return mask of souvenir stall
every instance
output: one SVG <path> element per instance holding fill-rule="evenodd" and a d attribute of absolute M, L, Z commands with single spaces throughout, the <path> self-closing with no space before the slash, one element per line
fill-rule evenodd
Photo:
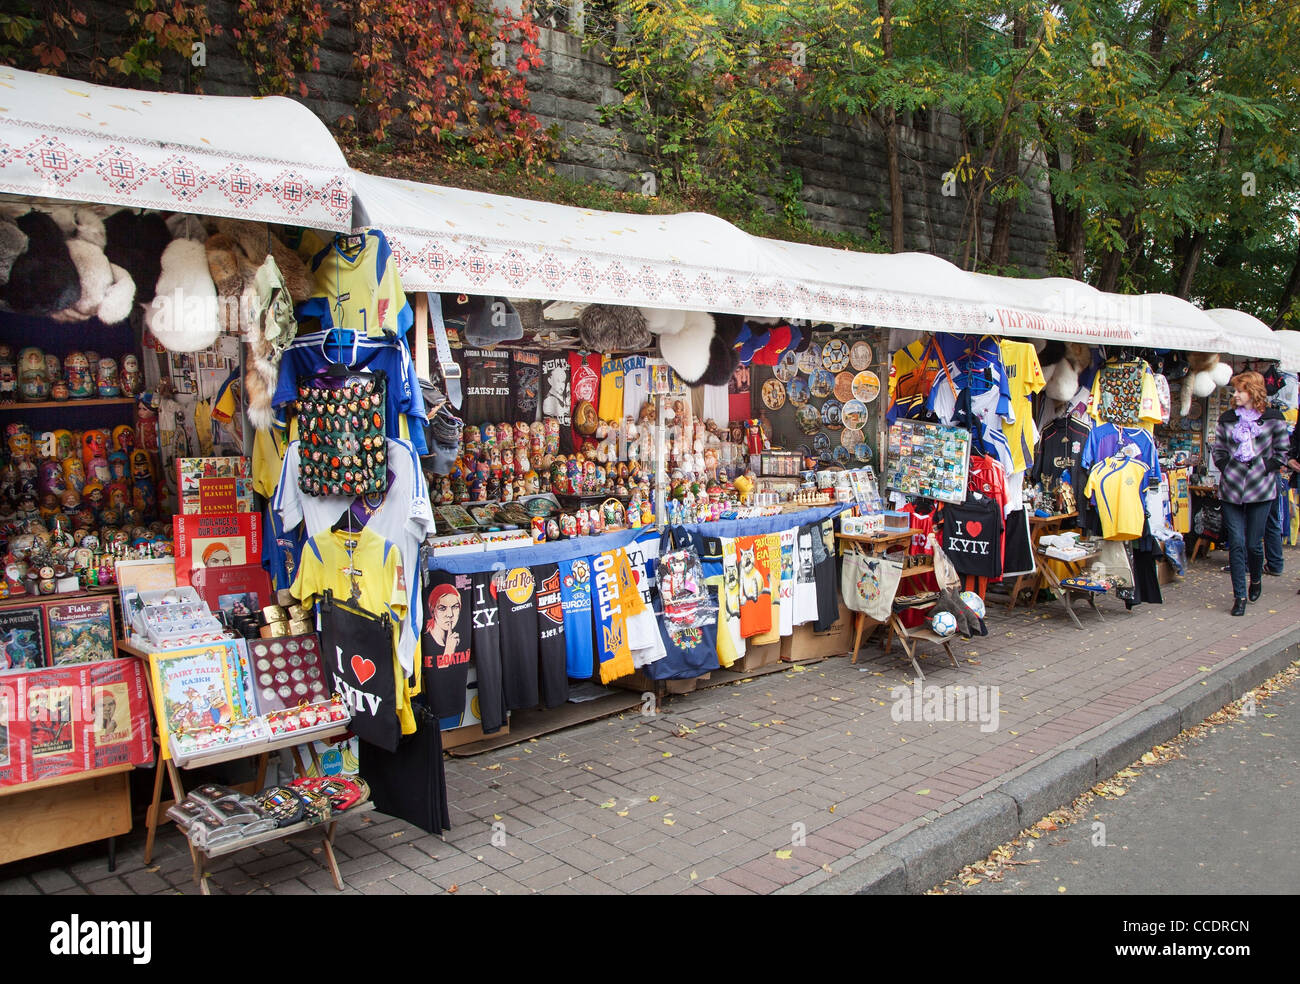
<path fill-rule="evenodd" d="M 159 761 L 148 823 L 150 853 L 165 773 L 177 800 L 166 814 L 187 830 L 200 876 L 202 857 L 326 822 L 357 799 L 346 780 L 316 778 L 279 791 L 262 789 L 267 752 L 346 732 L 350 715 L 332 693 L 312 625 L 300 609 L 294 635 L 262 566 L 264 535 L 253 491 L 255 441 L 246 421 L 245 356 L 286 342 L 282 312 L 297 289 L 311 297 L 305 264 L 286 244 L 300 229 L 351 229 L 351 176 L 323 124 L 291 100 L 242 100 L 126 91 L 3 69 L 0 78 L 14 97 L 0 114 L 0 412 L 5 427 L 0 496 L 5 572 L 0 601 L 0 863 L 107 837 L 132 827 L 129 771 Z M 186 797 L 178 770 L 262 754 L 258 780 L 242 791 L 208 785 Z"/>

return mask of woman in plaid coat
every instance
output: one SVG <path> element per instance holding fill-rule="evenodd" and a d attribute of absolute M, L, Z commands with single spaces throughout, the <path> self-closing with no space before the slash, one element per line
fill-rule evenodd
<path fill-rule="evenodd" d="M 1287 465 L 1290 445 L 1287 422 L 1280 412 L 1270 407 L 1263 378 L 1258 372 L 1248 371 L 1232 377 L 1233 407 L 1219 418 L 1212 460 L 1220 471 L 1219 492 L 1228 535 L 1234 600 L 1232 616 L 1245 615 L 1247 601 L 1255 602 L 1261 596 L 1264 559 L 1263 538 L 1270 511 L 1277 493 L 1276 474 Z"/>

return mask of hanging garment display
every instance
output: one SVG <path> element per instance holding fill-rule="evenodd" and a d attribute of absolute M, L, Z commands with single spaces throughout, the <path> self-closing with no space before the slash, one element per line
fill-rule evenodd
<path fill-rule="evenodd" d="M 1089 414 L 1099 423 L 1109 422 L 1120 425 L 1151 427 L 1161 421 L 1159 397 L 1151 367 L 1142 359 L 1124 361 L 1110 358 L 1098 371 L 1092 386 Z"/>
<path fill-rule="evenodd" d="M 807 525 L 799 528 L 796 532 L 795 563 L 795 584 L 793 602 L 793 624 L 797 626 L 816 621 L 818 612 L 813 543 L 814 533 L 820 534 L 814 525 Z"/>
<path fill-rule="evenodd" d="M 535 580 L 531 570 L 525 566 L 498 572 L 496 587 L 499 612 L 501 657 L 503 690 L 507 709 L 514 710 L 535 708 L 539 702 L 538 627 L 535 597 Z"/>
<path fill-rule="evenodd" d="M 574 449 L 580 448 L 585 439 L 593 434 L 598 416 L 596 410 L 599 398 L 601 361 L 600 355 L 569 352 L 572 439 Z"/>
<path fill-rule="evenodd" d="M 1036 562 L 1031 542 L 1027 508 L 1020 508 L 1006 515 L 1005 520 L 1003 578 L 1009 578 L 1036 573 Z"/>
<path fill-rule="evenodd" d="M 620 553 L 625 564 L 626 556 L 622 550 L 602 552 L 592 558 L 594 573 L 593 606 L 596 625 L 596 650 L 599 657 L 600 683 L 605 684 L 635 672 L 635 667 L 627 638 L 626 617 L 621 606 L 625 595 L 620 590 Z"/>
<path fill-rule="evenodd" d="M 628 615 L 628 641 L 633 657 L 634 664 L 638 669 L 666 655 L 659 631 L 655 624 L 653 595 L 661 537 L 657 531 L 649 530 L 625 547 L 628 567 L 620 582 L 620 591 L 632 591 L 637 597 L 624 607 L 625 612 L 633 613 Z"/>
<path fill-rule="evenodd" d="M 593 599 L 592 592 L 593 582 L 590 561 L 586 558 L 577 558 L 559 562 L 564 615 L 564 630 L 566 645 L 566 671 L 569 678 L 584 680 L 592 678 L 596 665 L 592 625 Z"/>
<path fill-rule="evenodd" d="M 972 494 L 964 504 L 946 503 L 941 514 L 942 531 L 940 543 L 956 570 L 962 574 L 990 578 L 1002 576 L 1003 512 L 996 499 Z"/>
<path fill-rule="evenodd" d="M 739 618 L 742 637 L 746 639 L 770 632 L 772 625 L 772 611 L 773 605 L 767 549 L 762 536 L 749 536 L 736 538 L 739 592 Z"/>
<path fill-rule="evenodd" d="M 391 753 L 396 750 L 399 738 L 395 683 L 392 673 L 386 671 L 384 654 L 391 651 L 391 623 L 387 615 L 378 617 L 335 600 L 327 590 L 317 603 L 322 649 L 325 661 L 333 676 L 334 687 L 342 696 L 352 716 L 350 728 L 360 738 Z"/>
<path fill-rule="evenodd" d="M 886 416 L 887 423 L 893 424 L 899 418 L 921 419 L 926 415 L 929 396 L 936 378 L 939 374 L 943 358 L 933 337 L 927 340 L 918 340 L 896 351 L 892 357 L 889 376 L 889 404 Z"/>
<path fill-rule="evenodd" d="M 300 447 L 298 484 L 303 493 L 311 496 L 364 495 L 383 494 L 387 488 L 387 460 L 385 376 L 382 372 L 333 390 L 300 382 L 295 410 L 299 420 Z"/>
<path fill-rule="evenodd" d="M 666 655 L 646 668 L 647 675 L 656 680 L 683 679 L 693 679 L 719 668 L 717 653 L 717 620 L 701 619 L 697 624 L 673 626 L 667 618 L 658 618 L 656 622 L 663 639 Z M 705 588 L 711 597 L 710 605 L 716 605 L 716 596 L 713 589 Z"/>
<path fill-rule="evenodd" d="M 309 267 L 315 282 L 311 298 L 296 305 L 298 321 L 316 318 L 324 330 L 333 327 L 348 328 L 368 337 L 403 336 L 412 327 L 414 319 L 410 305 L 406 300 L 387 239 L 381 231 L 374 229 L 358 234 L 339 234 L 310 260 Z"/>
<path fill-rule="evenodd" d="M 623 357 L 606 355 L 601 357 L 598 413 L 601 420 L 612 421 L 620 421 L 623 416 L 624 388 L 625 369 Z"/>
<path fill-rule="evenodd" d="M 834 520 L 826 519 L 819 524 L 821 536 L 813 536 L 814 567 L 817 590 L 818 617 L 814 627 L 817 632 L 829 631 L 839 616 L 839 600 L 837 588 Z"/>
<path fill-rule="evenodd" d="M 484 418 L 497 420 L 502 419 L 531 422 L 539 419 L 541 357 L 537 351 L 512 350 L 511 355 L 511 380 L 510 384 L 511 412 L 509 418 Z"/>
<path fill-rule="evenodd" d="M 667 640 L 680 649 L 689 649 L 702 644 L 702 629 L 716 625 L 718 608 L 706 582 L 700 560 L 692 547 L 666 552 L 661 556 L 659 566 L 659 588 L 663 606 L 661 618 Z"/>
<path fill-rule="evenodd" d="M 718 647 L 719 659 L 727 666 L 745 656 L 747 644 L 743 635 L 740 614 L 740 572 L 736 538 L 719 538 L 719 548 L 721 552 L 722 578 L 718 594 L 720 631 L 718 635 Z M 729 662 L 723 659 L 729 656 Z"/>
<path fill-rule="evenodd" d="M 541 414 L 544 419 L 554 419 L 559 425 L 560 451 L 567 454 L 573 451 L 573 435 L 571 425 L 572 405 L 570 383 L 570 366 L 567 354 L 549 355 L 543 357 L 541 364 L 541 383 L 542 389 Z"/>
<path fill-rule="evenodd" d="M 423 680 L 427 706 L 436 718 L 459 716 L 464 708 L 470 662 L 473 616 L 473 581 L 469 575 L 455 575 L 440 571 L 430 571 L 422 595 L 424 614 L 424 630 L 421 636 Z"/>
<path fill-rule="evenodd" d="M 1121 452 L 1138 460 L 1148 468 L 1148 483 L 1158 482 L 1161 474 L 1157 449 L 1149 431 L 1140 427 L 1126 427 L 1107 422 L 1093 427 L 1083 446 L 1079 461 L 1086 474 L 1096 463 Z M 1124 450 L 1132 446 L 1133 452 Z"/>
<path fill-rule="evenodd" d="M 1076 503 L 1083 498 L 1083 490 L 1086 484 L 1088 468 L 1081 464 L 1082 453 L 1091 431 L 1090 423 L 1070 413 L 1052 420 L 1044 427 L 1035 461 L 1029 477 L 1033 481 L 1040 482 L 1052 489 L 1066 476 Z"/>
<path fill-rule="evenodd" d="M 1132 540 L 1142 536 L 1145 517 L 1142 489 L 1147 481 L 1149 468 L 1137 458 L 1116 455 L 1099 462 L 1092 468 L 1085 491 L 1096 510 L 1100 521 L 1102 537 L 1107 540 Z"/>
<path fill-rule="evenodd" d="M 779 635 L 788 636 L 793 635 L 794 617 L 795 568 L 795 553 L 797 530 L 793 529 L 780 532 L 780 563 L 779 594 Z"/>
<path fill-rule="evenodd" d="M 1038 433 L 1033 421 L 1031 397 L 1045 388 L 1046 382 L 1036 350 L 1032 343 L 1007 340 L 1000 342 L 1002 359 L 1010 390 L 1010 407 L 1015 419 L 1003 421 L 1003 432 L 1010 450 L 1012 473 L 1025 470 L 1034 464 L 1034 451 L 1038 444 Z"/>
<path fill-rule="evenodd" d="M 385 376 L 384 426 L 387 436 L 408 439 L 419 454 L 429 453 L 424 436 L 428 421 L 419 379 L 404 338 L 376 340 L 321 331 L 300 335 L 282 352 L 277 385 L 272 400 L 279 427 L 288 426 L 283 412 L 298 396 L 299 381 L 306 380 L 310 385 L 331 389 L 344 385 L 353 377 L 383 372 Z"/>
<path fill-rule="evenodd" d="M 540 670 L 540 697 L 542 705 L 548 709 L 559 706 L 568 700 L 567 650 L 560 568 L 558 564 L 536 565 L 532 570 L 535 584 Z"/>
<path fill-rule="evenodd" d="M 506 709 L 502 678 L 501 635 L 496 587 L 494 581 L 495 571 L 477 572 L 472 577 L 473 588 L 472 633 L 472 657 L 476 673 L 478 693 L 478 714 L 484 734 L 489 735 L 499 731 L 506 721 Z"/>
<path fill-rule="evenodd" d="M 416 734 L 400 741 L 394 753 L 363 741 L 359 743 L 358 767 L 371 789 L 371 796 L 377 811 L 404 820 L 429 833 L 439 834 L 450 828 L 441 737 L 436 720 L 424 719 Z"/>
<path fill-rule="evenodd" d="M 511 419 L 533 420 L 533 418 L 511 418 L 511 353 L 505 350 L 460 349 L 454 354 L 461 367 L 466 421 L 496 422 Z"/>
<path fill-rule="evenodd" d="M 391 633 L 388 647 L 366 656 L 397 679 L 395 712 L 403 734 L 411 734 L 416 726 L 409 699 L 419 692 L 419 674 L 409 681 L 397 656 L 399 637 L 408 606 L 407 582 L 398 547 L 369 529 L 355 530 L 330 530 L 305 542 L 291 594 L 307 607 L 328 592 L 340 602 L 375 615 L 388 615 Z"/>

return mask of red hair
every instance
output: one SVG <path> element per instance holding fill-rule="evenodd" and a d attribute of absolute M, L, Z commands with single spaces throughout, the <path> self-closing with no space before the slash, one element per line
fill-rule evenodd
<path fill-rule="evenodd" d="M 455 586 L 451 584 L 443 584 L 437 586 L 432 589 L 428 597 L 428 604 L 431 609 L 435 608 L 439 601 L 444 597 L 448 595 L 454 595 L 459 604 L 460 599 L 459 592 Z"/>
<path fill-rule="evenodd" d="M 1262 411 L 1268 408 L 1269 400 L 1265 383 L 1262 375 L 1255 371 L 1245 371 L 1232 377 L 1229 383 L 1235 390 L 1245 392 L 1248 396 L 1254 409 Z"/>

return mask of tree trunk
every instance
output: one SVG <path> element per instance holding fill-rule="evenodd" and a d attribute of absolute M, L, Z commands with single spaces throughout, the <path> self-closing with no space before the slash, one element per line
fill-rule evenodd
<path fill-rule="evenodd" d="M 1296 259 L 1289 278 L 1279 301 L 1277 315 L 1269 327 L 1275 330 L 1283 327 L 1284 320 L 1294 303 L 1296 297 L 1300 290 L 1300 245 L 1298 245 Z M 1300 233 L 1300 216 L 1292 216 L 1297 225 L 1297 232 Z"/>
<path fill-rule="evenodd" d="M 1205 230 L 1198 230 L 1187 239 L 1182 254 L 1182 262 L 1178 280 L 1175 290 L 1175 296 L 1185 299 L 1189 298 L 1196 271 L 1202 256 L 1207 237 Z M 1232 130 L 1226 122 L 1220 125 L 1215 160 L 1216 172 L 1222 170 L 1226 163 L 1232 140 Z"/>
<path fill-rule="evenodd" d="M 891 239 L 892 252 L 901 252 L 905 249 L 904 226 L 904 209 L 899 158 L 896 107 L 891 104 L 884 108 L 882 124 L 885 138 L 890 201 Z M 878 0 L 878 8 L 882 20 L 881 35 L 884 61 L 887 65 L 893 59 L 892 14 L 892 0 Z"/>
<path fill-rule="evenodd" d="M 989 258 L 990 263 L 996 266 L 1004 266 L 1009 263 L 1011 223 L 1016 209 L 1016 203 L 1010 198 L 999 203 L 996 208 Z M 1010 140 L 1004 152 L 1002 162 L 1003 180 L 1009 183 L 1019 181 L 1020 142 L 1018 137 Z M 1023 50 L 1026 46 L 1026 22 L 1023 10 L 1018 10 L 1013 14 L 1012 33 L 1012 49 Z"/>

